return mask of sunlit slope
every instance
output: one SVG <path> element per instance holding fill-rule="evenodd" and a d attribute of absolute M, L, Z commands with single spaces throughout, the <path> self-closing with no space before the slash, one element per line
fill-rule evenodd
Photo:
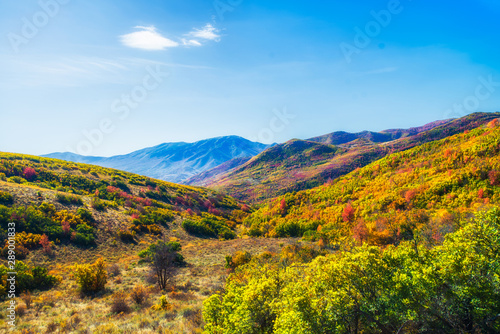
<path fill-rule="evenodd" d="M 259 202 L 294 191 L 309 189 L 323 184 L 329 180 L 337 178 L 392 153 L 402 151 L 428 142 L 445 138 L 452 135 L 476 128 L 500 116 L 500 113 L 477 113 L 458 119 L 445 122 L 435 122 L 419 128 L 404 130 L 390 130 L 377 135 L 370 133 L 351 134 L 352 136 L 341 136 L 337 133 L 315 138 L 310 141 L 294 140 L 270 148 L 255 157 L 245 164 L 222 175 L 213 176 L 208 180 L 198 180 L 199 184 L 221 191 L 241 200 Z M 328 142 L 334 142 L 339 144 L 333 147 Z"/>
<path fill-rule="evenodd" d="M 365 167 L 356 170 L 327 184 L 310 190 L 291 193 L 276 199 L 268 205 L 264 205 L 247 219 L 248 232 L 252 235 L 278 236 L 303 235 L 331 240 L 338 240 L 351 235 L 380 244 L 393 243 L 405 237 L 405 233 L 423 232 L 424 227 L 438 239 L 448 232 L 454 229 L 459 216 L 463 216 L 484 206 L 497 205 L 500 200 L 500 132 L 497 119 L 485 126 L 440 140 L 424 144 L 406 151 L 392 154 Z"/>

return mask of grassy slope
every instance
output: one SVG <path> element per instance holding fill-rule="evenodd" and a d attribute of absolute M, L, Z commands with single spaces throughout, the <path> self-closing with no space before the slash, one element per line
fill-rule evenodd
<path fill-rule="evenodd" d="M 355 232 L 366 240 L 379 244 L 392 243 L 417 230 L 421 231 L 426 226 L 436 239 L 453 229 L 458 216 L 466 214 L 484 206 L 500 204 L 500 128 L 489 123 L 490 128 L 486 126 L 398 153 L 392 154 L 365 167 L 354 171 L 327 184 L 310 190 L 287 194 L 262 207 L 251 215 L 246 222 L 252 233 L 271 236 L 300 235 L 310 229 L 310 234 L 336 241 Z M 352 210 L 346 209 L 350 205 Z"/>
<path fill-rule="evenodd" d="M 359 138 L 341 145 L 335 148 L 327 144 L 323 146 L 320 142 L 312 149 L 311 142 L 296 140 L 270 148 L 254 158 L 242 166 L 203 184 L 209 187 L 221 191 L 241 200 L 259 202 L 293 191 L 309 189 L 325 183 L 330 179 L 334 179 L 366 165 L 391 153 L 402 151 L 430 141 L 438 140 L 467 130 L 473 129 L 500 116 L 500 113 L 476 113 L 444 124 L 436 123 L 437 127 L 432 129 L 422 128 L 423 132 L 388 142 L 380 143 L 375 143 L 365 138 Z M 304 152 L 299 148 L 304 146 Z M 325 138 L 327 142 L 332 138 Z"/>
<path fill-rule="evenodd" d="M 215 291 L 220 290 L 225 279 L 226 271 L 223 266 L 225 256 L 239 250 L 247 250 L 254 254 L 268 250 L 276 252 L 280 249 L 277 241 L 262 239 L 238 239 L 225 241 L 195 237 L 187 234 L 180 225 L 186 217 L 193 219 L 209 210 L 203 204 L 210 199 L 220 219 L 235 219 L 231 213 L 242 205 L 231 198 L 221 196 L 211 190 L 201 188 L 177 185 L 111 169 L 44 158 L 6 153 L 0 153 L 0 167 L 5 175 L 0 174 L 0 191 L 12 194 L 14 201 L 7 207 L 28 206 L 52 203 L 58 211 L 65 210 L 72 212 L 83 207 L 91 211 L 97 226 L 96 246 L 90 247 L 79 247 L 71 243 L 56 243 L 53 256 L 47 256 L 39 249 L 32 250 L 24 263 L 48 267 L 52 274 L 60 276 L 60 283 L 52 290 L 35 293 L 33 307 L 23 316 L 18 318 L 18 330 L 30 330 L 23 333 L 43 333 L 51 323 L 62 332 L 64 327 L 69 332 L 107 333 L 123 332 L 146 333 L 157 333 L 161 328 L 166 333 L 190 333 L 199 331 L 201 326 L 200 309 L 202 300 Z M 97 183 L 111 184 L 121 180 L 130 190 L 130 194 L 139 197 L 141 191 L 155 191 L 151 185 L 163 186 L 169 196 L 157 202 L 175 214 L 173 221 L 161 227 L 162 235 L 138 234 L 134 243 L 123 243 L 117 236 L 117 231 L 131 225 L 130 205 L 135 206 L 133 202 L 102 200 L 110 205 L 106 210 L 100 211 L 94 209 L 91 205 L 94 192 L 78 185 L 66 186 L 59 181 L 65 174 L 85 179 Z M 174 292 L 167 293 L 174 307 L 171 311 L 153 311 L 149 308 L 164 293 L 157 290 L 153 284 L 147 282 L 147 266 L 138 264 L 137 253 L 159 238 L 178 240 L 183 247 L 182 252 L 188 264 L 180 272 L 175 281 Z M 76 282 L 71 276 L 71 266 L 77 263 L 90 263 L 102 256 L 109 265 L 116 263 L 122 273 L 109 279 L 106 291 L 94 298 L 83 298 L 78 294 Z M 121 290 L 129 292 L 136 284 L 145 284 L 151 292 L 149 300 L 144 306 L 134 306 L 129 314 L 115 315 L 110 312 L 111 294 Z M 73 195 L 83 200 L 81 205 L 63 204 L 57 201 L 57 194 Z M 24 175 L 23 170 L 30 165 L 39 175 L 30 182 L 13 174 Z M 6 302 L 2 302 L 0 308 L 1 317 L 0 332 L 8 329 L 5 321 Z M 49 171 L 59 178 L 51 183 L 41 177 L 41 170 Z M 294 240 L 288 239 L 278 241 L 287 245 Z M 188 214 L 187 209 L 194 211 L 194 217 Z"/>

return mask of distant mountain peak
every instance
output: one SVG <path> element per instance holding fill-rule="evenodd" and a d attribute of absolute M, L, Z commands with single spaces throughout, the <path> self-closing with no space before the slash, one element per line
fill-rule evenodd
<path fill-rule="evenodd" d="M 185 142 L 165 143 L 135 151 L 127 154 L 114 156 L 108 158 L 102 157 L 89 157 L 67 152 L 44 155 L 44 157 L 56 158 L 69 161 L 94 164 L 106 167 L 119 169 L 151 177 L 173 182 L 181 183 L 191 177 L 222 164 L 235 158 L 252 157 L 266 149 L 268 145 L 251 141 L 242 137 L 231 135 L 206 139 L 190 143 Z"/>

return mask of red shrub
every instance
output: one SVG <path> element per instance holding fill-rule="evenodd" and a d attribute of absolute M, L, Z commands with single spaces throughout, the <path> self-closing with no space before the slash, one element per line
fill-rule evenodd
<path fill-rule="evenodd" d="M 342 215 L 344 222 L 351 222 L 353 221 L 355 212 L 350 203 L 348 203 L 346 207 L 344 209 Z"/>
<path fill-rule="evenodd" d="M 500 172 L 495 170 L 493 170 L 488 173 L 488 174 L 491 186 L 492 185 L 500 185 Z"/>
<path fill-rule="evenodd" d="M 286 200 L 284 199 L 282 199 L 280 203 L 280 210 L 282 214 L 285 214 L 286 212 L 287 207 Z"/>
<path fill-rule="evenodd" d="M 40 241 L 40 245 L 42 245 L 44 253 L 48 255 L 52 254 L 52 246 L 50 241 L 49 240 L 48 236 L 44 234 L 44 236 L 43 234 Z"/>
<path fill-rule="evenodd" d="M 36 176 L 37 174 L 35 170 L 31 167 L 25 167 L 23 172 L 25 179 L 29 181 L 33 180 Z"/>
<path fill-rule="evenodd" d="M 212 207 L 209 207 L 208 212 L 212 214 L 217 216 L 221 216 L 223 215 L 221 211 Z"/>
<path fill-rule="evenodd" d="M 353 237 L 358 241 L 362 243 L 367 240 L 369 232 L 364 221 L 361 221 L 354 227 L 353 232 Z"/>
<path fill-rule="evenodd" d="M 64 234 L 67 235 L 70 233 L 70 226 L 69 222 L 65 221 L 62 221 L 61 226 L 62 224 L 62 229 Z"/>
<path fill-rule="evenodd" d="M 417 193 L 416 190 L 415 190 L 411 189 L 413 190 L 408 190 L 405 195 L 405 198 L 408 203 L 409 203 L 415 198 Z"/>

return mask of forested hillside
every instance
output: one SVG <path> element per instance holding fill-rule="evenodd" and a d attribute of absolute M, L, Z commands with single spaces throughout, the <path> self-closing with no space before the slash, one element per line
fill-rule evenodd
<path fill-rule="evenodd" d="M 411 237 L 416 233 L 427 234 L 438 240 L 447 233 L 456 229 L 458 220 L 483 207 L 498 205 L 500 198 L 500 130 L 497 119 L 485 126 L 437 141 L 428 143 L 403 152 L 393 154 L 314 189 L 292 193 L 282 196 L 263 206 L 245 221 L 248 235 L 273 237 L 306 236 L 313 239 L 320 239 L 328 243 L 335 243 L 353 235 L 359 240 L 378 245 L 393 244 Z"/>
<path fill-rule="evenodd" d="M 422 144 L 441 139 L 481 126 L 500 116 L 500 113 L 476 113 L 458 119 L 434 122 L 422 127 L 405 130 L 389 130 L 380 133 L 366 132 L 354 134 L 336 132 L 329 135 L 313 138 L 308 141 L 300 140 L 294 140 L 270 148 L 253 158 L 245 164 L 222 175 L 210 175 L 208 179 L 199 178 L 192 184 L 200 184 L 225 193 L 239 199 L 257 203 L 294 191 L 310 189 L 321 185 L 384 157 L 389 154 L 406 150 Z"/>

